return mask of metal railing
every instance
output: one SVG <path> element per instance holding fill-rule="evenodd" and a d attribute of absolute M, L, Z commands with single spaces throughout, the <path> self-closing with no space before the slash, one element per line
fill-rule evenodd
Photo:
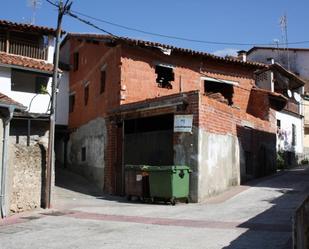
<path fill-rule="evenodd" d="M 20 55 L 33 58 L 45 60 L 47 59 L 47 47 L 42 46 L 39 44 L 32 43 L 18 40 L 10 40 L 9 43 L 9 53 L 12 54 Z"/>

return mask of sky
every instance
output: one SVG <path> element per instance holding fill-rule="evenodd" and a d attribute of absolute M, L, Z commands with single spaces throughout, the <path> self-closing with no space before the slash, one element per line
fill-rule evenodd
<path fill-rule="evenodd" d="M 137 29 L 155 33 L 197 40 L 231 43 L 274 44 L 274 40 L 283 41 L 282 33 L 279 23 L 281 15 L 287 14 L 287 20 L 288 42 L 308 41 L 307 43 L 294 45 L 288 47 L 309 47 L 309 0 L 303 0 L 175 0 L 158 0 L 154 1 L 140 0 L 120 0 L 116 1 L 98 0 L 74 0 L 71 9 L 96 18 Z M 124 29 L 83 17 L 89 20 L 100 27 L 116 35 L 159 42 L 181 47 L 213 53 L 223 56 L 227 54 L 235 55 L 236 51 L 250 49 L 253 45 L 218 45 L 185 41 L 155 36 Z M 17 22 L 29 22 L 33 14 L 32 8 L 28 5 L 29 0 L 2 0 L 0 15 L 0 19 L 5 19 Z M 56 8 L 44 0 L 40 0 L 41 4 L 36 11 L 35 24 L 45 26 L 56 27 L 57 15 Z M 68 16 L 63 18 L 63 29 L 68 32 L 95 33 L 103 33 Z"/>

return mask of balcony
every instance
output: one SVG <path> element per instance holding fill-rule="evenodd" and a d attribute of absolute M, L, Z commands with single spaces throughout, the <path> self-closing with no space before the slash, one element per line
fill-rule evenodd
<path fill-rule="evenodd" d="M 300 104 L 295 101 L 296 100 L 290 99 L 289 100 L 283 110 L 297 114 L 301 115 L 299 114 L 301 114 L 300 111 Z"/>
<path fill-rule="evenodd" d="M 44 43 L 39 41 L 34 41 L 22 39 L 14 38 L 8 38 L 8 36 L 3 34 L 0 34 L 0 51 L 2 52 L 6 52 L 12 54 L 24 56 L 37 59 L 46 60 L 47 60 L 48 56 L 48 46 L 44 45 Z"/>

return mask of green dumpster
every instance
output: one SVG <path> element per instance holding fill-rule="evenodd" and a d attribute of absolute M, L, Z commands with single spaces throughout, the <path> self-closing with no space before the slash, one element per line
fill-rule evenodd
<path fill-rule="evenodd" d="M 189 192 L 189 174 L 191 171 L 188 166 L 177 166 L 148 166 L 149 178 L 150 196 L 153 202 L 157 199 L 161 199 L 170 201 L 174 206 L 177 199 L 184 199 L 188 204 Z"/>

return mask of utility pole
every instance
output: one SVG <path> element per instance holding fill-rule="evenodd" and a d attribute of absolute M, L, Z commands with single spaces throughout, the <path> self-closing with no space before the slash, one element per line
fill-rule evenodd
<path fill-rule="evenodd" d="M 56 93 L 57 89 L 56 88 L 58 81 L 58 68 L 59 60 L 60 40 L 62 31 L 61 28 L 62 19 L 65 13 L 70 9 L 71 3 L 67 0 L 64 6 L 62 0 L 59 0 L 58 9 L 58 16 L 56 34 L 54 61 L 53 76 L 51 90 L 51 97 L 50 120 L 49 138 L 48 147 L 48 158 L 46 170 L 46 175 L 45 198 L 45 203 L 44 208 L 51 208 L 51 188 L 52 170 L 54 167 L 54 151 L 55 129 L 55 121 L 56 99 Z"/>

